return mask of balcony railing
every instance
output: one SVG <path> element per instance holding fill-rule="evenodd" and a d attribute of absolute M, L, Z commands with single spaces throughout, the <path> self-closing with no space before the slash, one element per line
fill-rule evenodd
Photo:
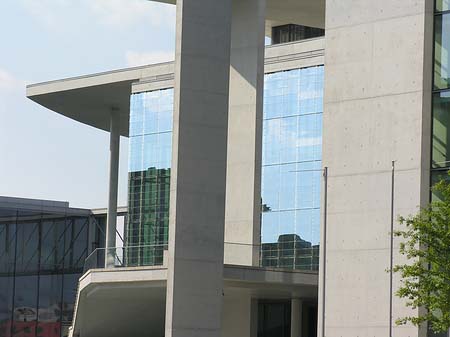
<path fill-rule="evenodd" d="M 275 269 L 287 269 L 296 270 L 317 271 L 319 266 L 319 246 L 297 241 L 284 241 L 273 243 L 265 243 L 258 245 L 225 242 L 224 247 L 224 264 L 231 264 Z M 86 258 L 84 266 L 84 272 L 92 269 L 115 268 L 149 266 L 164 266 L 164 253 L 168 248 L 167 244 L 159 245 L 130 246 L 109 248 L 99 248 L 95 250 Z"/>
<path fill-rule="evenodd" d="M 167 245 L 144 245 L 142 246 L 131 246 L 107 248 L 97 248 L 86 258 L 84 266 L 84 272 L 85 272 L 91 269 L 116 268 L 130 267 L 149 266 L 162 266 L 164 261 L 164 251 L 167 250 Z"/>

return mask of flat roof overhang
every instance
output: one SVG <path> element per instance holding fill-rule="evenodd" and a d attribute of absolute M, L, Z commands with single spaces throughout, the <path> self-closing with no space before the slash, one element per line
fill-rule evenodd
<path fill-rule="evenodd" d="M 266 20 L 275 22 L 275 25 L 286 24 L 290 23 L 320 28 L 325 28 L 325 0 L 267 0 Z M 150 0 L 152 1 L 170 4 L 176 4 L 176 0 Z"/>
<path fill-rule="evenodd" d="M 155 65 L 150 65 L 106 72 L 83 76 L 28 85 L 26 89 L 27 97 L 37 103 L 53 111 L 77 121 L 109 132 L 111 110 L 116 109 L 120 111 L 120 132 L 122 136 L 128 137 L 129 131 L 130 96 L 133 83 L 145 77 L 153 75 L 157 77 L 160 72 L 164 73 L 173 71 L 173 64 L 169 62 Z"/>

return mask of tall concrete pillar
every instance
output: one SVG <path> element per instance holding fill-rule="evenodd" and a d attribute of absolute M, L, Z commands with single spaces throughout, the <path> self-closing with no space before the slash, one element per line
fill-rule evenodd
<path fill-rule="evenodd" d="M 265 28 L 266 0 L 233 0 L 232 16 L 230 86 L 228 136 L 227 183 L 225 227 L 225 263 L 247 265 L 257 265 L 259 261 L 260 225 L 261 201 L 262 128 L 264 71 Z"/>
<path fill-rule="evenodd" d="M 213 336 L 220 337 L 223 296 L 223 265 L 226 165 L 229 86 L 231 18 L 231 0 L 177 0 L 177 17 L 173 140 L 173 148 L 170 203 L 168 274 L 166 308 L 166 337 Z"/>
<path fill-rule="evenodd" d="M 110 126 L 110 148 L 109 183 L 109 191 L 107 217 L 106 238 L 106 243 L 105 266 L 106 268 L 114 266 L 115 258 L 115 252 L 113 248 L 116 246 L 116 236 L 117 214 L 118 186 L 119 162 L 120 138 L 120 114 L 118 109 L 111 109 Z"/>
<path fill-rule="evenodd" d="M 344 336 L 349 337 L 410 337 L 425 336 L 425 331 L 410 325 L 396 327 L 395 320 L 400 317 L 418 315 L 419 311 L 406 307 L 404 302 L 391 293 L 388 269 L 390 264 L 391 162 L 396 161 L 394 216 L 414 214 L 429 201 L 431 118 L 432 48 L 433 40 L 433 1 L 425 0 L 410 1 L 404 0 L 328 0 L 326 6 L 326 22 L 325 83 L 323 125 L 323 164 L 328 167 L 327 248 L 325 310 L 324 333 L 319 325 L 320 337 Z M 399 240 L 394 241 L 394 265 L 406 262 L 398 252 Z M 394 292 L 398 289 L 400 282 L 397 274 L 394 278 Z M 319 318 L 323 312 L 322 297 L 319 301 Z M 393 303 L 393 316 L 389 315 L 391 296 Z"/>
<path fill-rule="evenodd" d="M 290 336 L 293 337 L 302 337 L 302 314 L 303 316 L 302 308 L 302 304 L 303 304 L 302 300 L 297 298 L 293 298 L 291 301 L 291 332 Z"/>

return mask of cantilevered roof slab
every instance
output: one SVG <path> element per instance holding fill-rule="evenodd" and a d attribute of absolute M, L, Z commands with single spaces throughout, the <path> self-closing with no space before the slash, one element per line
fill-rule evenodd
<path fill-rule="evenodd" d="M 121 116 L 120 134 L 128 137 L 129 127 L 129 106 L 132 83 L 147 77 L 167 76 L 173 72 L 173 63 L 164 63 L 156 65 L 145 66 L 90 75 L 34 84 L 27 86 L 27 97 L 41 105 L 60 114 L 80 122 L 106 131 L 110 130 L 110 114 L 112 109 L 119 109 Z"/>
<path fill-rule="evenodd" d="M 325 28 L 325 0 L 267 0 L 267 6 L 266 19 L 270 21 L 276 22 L 276 24 L 286 24 L 290 23 L 320 28 Z M 171 4 L 175 4 L 177 0 L 150 0 L 153 1 Z"/>

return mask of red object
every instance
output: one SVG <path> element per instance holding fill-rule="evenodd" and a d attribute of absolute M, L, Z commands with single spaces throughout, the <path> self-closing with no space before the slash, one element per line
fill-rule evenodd
<path fill-rule="evenodd" d="M 61 333 L 61 322 L 38 322 L 36 328 L 36 321 L 26 322 L 14 321 L 13 323 L 11 320 L 0 323 L 0 337 L 60 337 Z"/>

